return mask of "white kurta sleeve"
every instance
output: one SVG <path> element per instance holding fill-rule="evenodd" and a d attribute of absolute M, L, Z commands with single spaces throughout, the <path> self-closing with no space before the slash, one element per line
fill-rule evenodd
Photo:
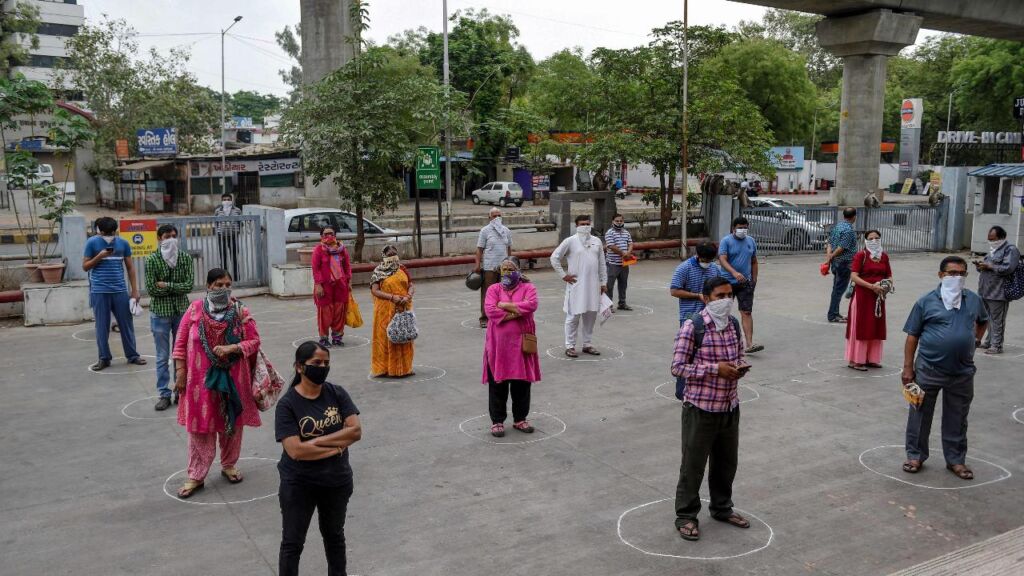
<path fill-rule="evenodd" d="M 601 285 L 606 287 L 608 282 L 605 249 L 603 246 L 599 253 L 599 278 Z"/>
<path fill-rule="evenodd" d="M 551 255 L 550 260 L 552 267 L 558 275 L 560 279 L 567 275 L 562 265 L 562 259 L 567 255 L 569 242 L 573 238 L 570 236 L 559 245 Z"/>

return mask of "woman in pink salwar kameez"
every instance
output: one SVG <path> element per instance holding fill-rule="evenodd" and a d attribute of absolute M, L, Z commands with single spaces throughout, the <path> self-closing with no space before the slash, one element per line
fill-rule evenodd
<path fill-rule="evenodd" d="M 179 498 L 187 498 L 204 487 L 204 481 L 214 461 L 218 444 L 221 452 L 222 475 L 232 484 L 241 482 L 243 478 L 236 465 L 239 458 L 244 426 L 260 427 L 261 419 L 251 391 L 252 362 L 260 347 L 260 340 L 255 321 L 246 307 L 230 296 L 231 276 L 223 269 L 212 269 L 207 276 L 207 296 L 190 304 L 181 321 L 173 352 L 176 366 L 176 391 L 181 395 L 178 410 L 178 423 L 186 428 L 188 435 L 188 478 L 178 491 Z"/>
<path fill-rule="evenodd" d="M 881 368 L 884 342 L 886 338 L 885 288 L 881 284 L 883 280 L 893 278 L 888 256 L 881 247 L 880 233 L 875 230 L 870 230 L 865 233 L 865 248 L 855 254 L 851 267 L 851 278 L 855 286 L 848 315 L 846 352 L 845 356 L 849 367 L 858 371 L 866 371 L 870 368 Z"/>
<path fill-rule="evenodd" d="M 486 294 L 484 308 L 488 321 L 485 340 L 482 382 L 489 386 L 489 413 L 492 421 L 491 434 L 497 437 L 504 436 L 504 421 L 507 415 L 506 406 L 510 392 L 512 400 L 513 427 L 524 433 L 532 433 L 534 429 L 527 419 L 529 413 L 531 384 L 541 380 L 538 353 L 524 354 L 522 350 L 523 334 L 536 335 L 534 315 L 538 305 L 536 289 L 520 272 L 517 261 L 507 258 L 500 266 L 501 281 L 489 287 Z"/>

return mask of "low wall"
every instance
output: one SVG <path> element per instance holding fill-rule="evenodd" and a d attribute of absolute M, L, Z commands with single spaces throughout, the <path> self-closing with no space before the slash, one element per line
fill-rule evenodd
<path fill-rule="evenodd" d="M 24 284 L 22 288 L 24 295 L 24 326 L 74 325 L 93 320 L 93 313 L 89 303 L 89 285 L 87 281 L 74 281 L 55 285 L 45 284 Z"/>

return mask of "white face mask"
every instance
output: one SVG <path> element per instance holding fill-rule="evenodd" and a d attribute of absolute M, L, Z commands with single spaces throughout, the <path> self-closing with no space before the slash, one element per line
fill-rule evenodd
<path fill-rule="evenodd" d="M 960 307 L 965 280 L 965 277 L 959 276 L 946 276 L 941 279 L 941 285 L 940 292 L 944 305 L 947 310 Z"/>
<path fill-rule="evenodd" d="M 747 237 L 748 233 L 748 229 L 744 228 L 736 228 L 734 232 L 735 236 L 741 240 Z"/>
<path fill-rule="evenodd" d="M 115 240 L 115 236 L 113 234 L 109 236 L 105 235 L 101 236 L 108 245 L 112 244 Z"/>
<path fill-rule="evenodd" d="M 169 267 L 174 268 L 178 259 L 179 247 L 177 238 L 168 238 L 160 242 L 160 249 L 162 257 Z"/>
<path fill-rule="evenodd" d="M 872 240 L 865 240 L 865 246 L 871 255 L 873 257 L 877 258 L 881 254 L 882 250 L 881 243 L 880 239 L 876 239 Z"/>
<path fill-rule="evenodd" d="M 710 268 L 711 262 L 708 262 L 698 261 L 699 265 L 702 269 L 706 269 Z"/>
<path fill-rule="evenodd" d="M 1006 239 L 1002 239 L 1004 240 L 1000 240 L 993 242 L 989 242 L 990 252 L 991 254 L 999 249 L 1006 243 Z"/>
<path fill-rule="evenodd" d="M 502 220 L 501 216 L 497 216 L 493 218 L 492 222 L 497 226 L 501 226 L 502 224 Z"/>
<path fill-rule="evenodd" d="M 592 228 L 592 225 L 580 225 L 576 227 L 576 233 L 582 237 L 590 236 Z"/>
<path fill-rule="evenodd" d="M 229 210 L 233 207 L 233 202 L 231 201 L 222 201 L 222 206 L 225 211 Z"/>
<path fill-rule="evenodd" d="M 711 301 L 707 303 L 706 307 L 714 322 L 717 330 L 724 330 L 728 324 L 728 319 L 732 312 L 733 302 L 733 298 L 722 298 L 722 299 Z"/>

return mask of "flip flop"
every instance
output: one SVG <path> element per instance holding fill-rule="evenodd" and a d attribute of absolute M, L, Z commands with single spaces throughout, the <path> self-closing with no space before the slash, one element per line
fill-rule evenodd
<path fill-rule="evenodd" d="M 739 528 L 746 529 L 750 527 L 750 522 L 740 515 L 734 512 L 729 515 L 724 517 L 711 516 L 714 520 L 726 523 Z"/>
<path fill-rule="evenodd" d="M 689 520 L 679 527 L 677 527 L 677 532 L 682 539 L 689 541 L 697 541 L 700 537 L 698 521 L 694 520 Z"/>
<path fill-rule="evenodd" d="M 958 477 L 964 480 L 973 480 L 974 476 L 973 471 L 965 465 L 961 464 L 957 464 L 953 465 L 947 464 L 946 468 Z"/>
<path fill-rule="evenodd" d="M 180 499 L 187 499 L 205 487 L 204 482 L 200 481 L 196 481 L 189 479 L 180 487 L 177 494 Z"/>
<path fill-rule="evenodd" d="M 868 369 L 865 365 L 857 364 L 851 364 L 847 366 L 849 367 L 848 368 L 858 371 L 866 372 Z"/>
<path fill-rule="evenodd" d="M 235 467 L 231 467 L 222 469 L 221 474 L 223 476 L 232 484 L 236 484 L 241 483 L 244 479 L 240 471 Z"/>
<path fill-rule="evenodd" d="M 578 353 L 576 352 L 574 348 L 569 348 L 565 350 L 565 355 L 568 357 L 572 358 L 576 358 L 578 357 Z"/>
<path fill-rule="evenodd" d="M 914 474 L 919 472 L 923 466 L 922 462 L 915 460 L 907 460 L 902 466 L 902 470 L 907 473 Z M 918 464 L 914 464 L 915 461 Z"/>

